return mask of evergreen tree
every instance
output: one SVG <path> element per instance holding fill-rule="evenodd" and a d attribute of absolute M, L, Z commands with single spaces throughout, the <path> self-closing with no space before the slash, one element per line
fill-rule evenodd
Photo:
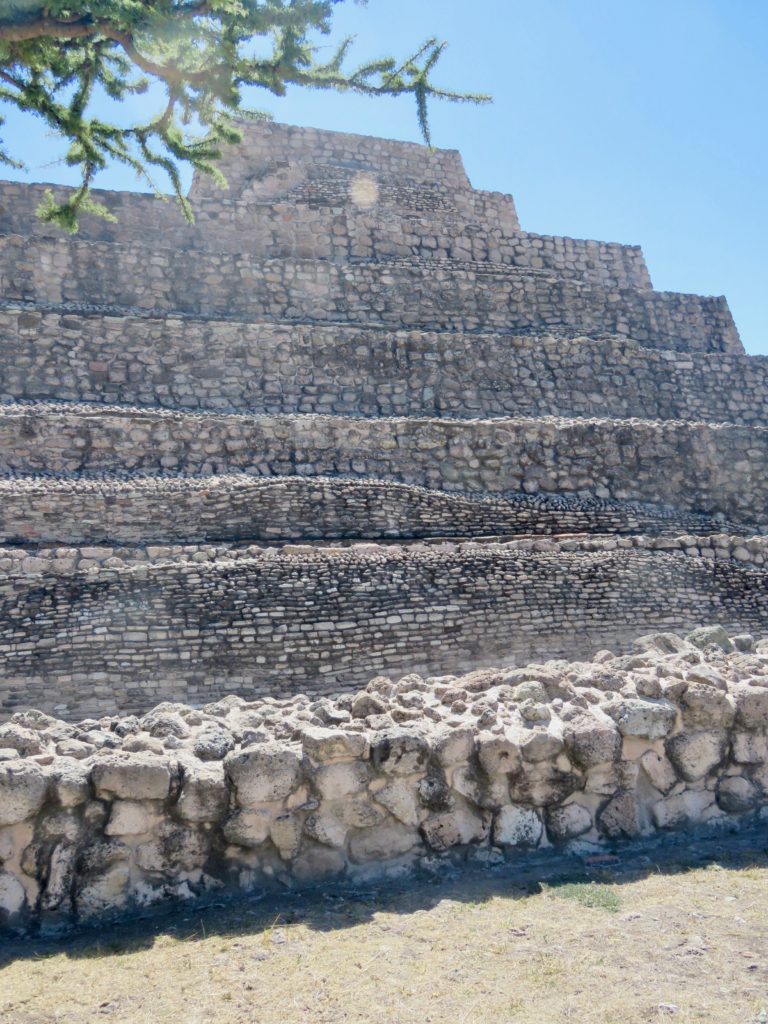
<path fill-rule="evenodd" d="M 313 36 L 330 33 L 333 7 L 344 0 L 0 0 L 0 100 L 39 117 L 70 143 L 65 162 L 82 170 L 81 184 L 66 203 L 56 205 L 51 196 L 40 210 L 42 218 L 73 232 L 83 210 L 111 217 L 89 194 L 94 176 L 112 160 L 129 165 L 153 188 L 153 169 L 164 170 L 187 218 L 192 215 L 181 188 L 180 167 L 185 163 L 224 182 L 216 166 L 223 144 L 239 142 L 237 119 L 258 115 L 243 108 L 242 89 L 254 85 L 281 97 L 289 85 L 387 96 L 413 95 L 423 138 L 429 143 L 427 103 L 431 96 L 454 101 L 484 102 L 487 97 L 444 90 L 432 84 L 431 75 L 446 43 L 430 38 L 404 61 L 388 57 L 345 70 L 351 39 L 344 39 L 328 62 L 319 62 Z M 92 114 L 93 98 L 102 94 L 117 102 L 147 90 L 153 82 L 161 84 L 164 96 L 157 113 L 143 123 L 127 127 Z M 0 142 L 0 162 L 19 167 L 12 152 Z"/>

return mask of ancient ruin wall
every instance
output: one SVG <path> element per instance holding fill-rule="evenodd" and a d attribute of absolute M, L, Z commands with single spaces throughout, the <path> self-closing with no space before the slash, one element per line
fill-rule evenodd
<path fill-rule="evenodd" d="M 645 639 L 638 653 L 622 659 L 603 654 L 590 664 L 532 665 L 520 670 L 491 669 L 460 678 L 373 680 L 365 690 L 336 702 L 298 698 L 281 706 L 229 699 L 198 709 L 164 704 L 140 719 L 91 721 L 72 726 L 36 712 L 21 713 L 0 730 L 0 927 L 22 931 L 102 922 L 155 905 L 236 891 L 339 881 L 347 885 L 445 859 L 471 858 L 487 865 L 545 849 L 584 854 L 628 840 L 678 830 L 748 827 L 766 819 L 768 790 L 768 649 L 744 634 L 732 642 L 721 628 L 698 630 L 689 643 L 667 633 Z"/>
<path fill-rule="evenodd" d="M 427 332 L 318 325 L 254 324 L 36 311 L 17 307 L 0 309 L 0 335 L 3 339 L 0 396 L 4 399 L 54 399 L 193 409 L 362 416 L 440 416 L 460 418 L 499 416 L 560 416 L 714 420 L 768 426 L 768 357 L 657 351 L 617 338 L 592 339 L 541 336 L 439 334 Z"/>
<path fill-rule="evenodd" d="M 478 262 L 408 258 L 400 260 L 345 263 L 298 258 L 267 260 L 244 254 L 212 253 L 133 245 L 0 235 L 0 287 L 5 298 L 44 304 L 72 303 L 76 310 L 94 305 L 111 309 L 254 320 L 263 318 L 479 332 L 567 328 L 577 334 L 619 334 L 653 347 L 700 351 L 744 352 L 725 299 L 673 293 L 603 288 L 538 270 Z"/>
<path fill-rule="evenodd" d="M 528 420 L 358 419 L 339 417 L 254 416 L 178 413 L 104 406 L 37 405 L 0 406 L 0 475 L 15 476 L 43 473 L 67 477 L 169 473 L 209 474 L 242 471 L 259 476 L 347 476 L 372 478 L 465 493 L 512 492 L 584 493 L 612 499 L 673 506 L 679 510 L 722 514 L 736 522 L 767 522 L 768 450 L 765 428 L 673 421 L 532 419 Z"/>
<path fill-rule="evenodd" d="M 260 541 L 360 539 L 466 538 L 524 534 L 703 534 L 730 528 L 716 518 L 643 504 L 561 496 L 516 494 L 507 496 L 461 494 L 372 479 L 313 477 L 255 478 L 244 473 L 221 477 L 147 477 L 130 480 L 54 480 L 38 477 L 0 481 L 0 542 L 19 545 L 19 559 L 34 544 L 156 544 L 204 541 Z M 0 568 L 10 568 L 2 557 Z M 29 557 L 39 557 L 36 547 Z"/>
<path fill-rule="evenodd" d="M 93 190 L 95 199 L 114 214 L 116 222 L 84 215 L 77 237 L 90 241 L 145 244 L 182 250 L 241 253 L 267 258 L 291 257 L 342 261 L 404 257 L 470 260 L 543 270 L 607 287 L 650 289 L 651 283 L 640 247 L 521 232 L 491 196 L 476 192 L 471 214 L 450 210 L 418 210 L 379 206 L 369 211 L 345 204 L 331 207 L 286 201 L 268 204 L 233 200 L 224 194 L 194 203 L 195 225 L 187 224 L 174 202 L 134 193 Z M 36 211 L 49 187 L 0 181 L 0 232 L 60 239 L 60 234 L 36 218 Z M 71 190 L 58 187 L 51 189 L 59 202 L 65 200 Z"/>
<path fill-rule="evenodd" d="M 58 574 L 9 576 L 0 581 L 0 650 L 4 666 L 0 690 L 4 712 L 31 706 L 72 715 L 145 709 L 158 700 L 176 699 L 198 704 L 231 692 L 252 696 L 326 693 L 360 684 L 372 674 L 412 670 L 440 674 L 488 664 L 521 664 L 535 657 L 587 657 L 604 647 L 625 651 L 638 632 L 661 628 L 687 629 L 715 618 L 735 630 L 763 628 L 768 611 L 764 569 L 677 551 L 628 549 L 618 539 L 613 550 L 522 551 L 502 545 L 269 550 L 249 559 L 161 564 Z"/>

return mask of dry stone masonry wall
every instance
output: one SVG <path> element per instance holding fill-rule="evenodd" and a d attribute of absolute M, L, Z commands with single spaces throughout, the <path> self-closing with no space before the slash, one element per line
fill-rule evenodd
<path fill-rule="evenodd" d="M 580 544 L 524 550 L 505 544 L 363 547 L 288 547 L 236 559 L 222 557 L 173 563 L 158 558 L 150 563 L 70 571 L 9 573 L 0 586 L 5 703 L 7 711 L 30 706 L 68 716 L 138 710 L 164 698 L 197 703 L 234 692 L 251 697 L 333 692 L 360 685 L 373 674 L 414 671 L 442 674 L 477 665 L 520 665 L 531 657 L 590 656 L 601 648 L 626 649 L 639 630 L 694 626 L 718 617 L 729 629 L 760 629 L 768 614 L 764 566 L 730 558 L 730 549 L 713 559 L 680 548 L 635 547 L 629 538 L 618 538 L 609 546 Z"/>
<path fill-rule="evenodd" d="M 706 420 L 768 426 L 768 357 L 650 350 L 620 337 L 595 338 L 558 336 L 474 335 L 320 325 L 294 325 L 69 313 L 13 306 L 0 309 L 5 364 L 0 393 L 4 401 L 58 397 L 64 400 L 238 412 L 364 416 L 437 416 L 457 418 L 555 415 L 560 416 Z"/>
<path fill-rule="evenodd" d="M 188 226 L 173 205 L 145 195 L 102 193 L 117 222 L 86 219 L 79 235 L 69 239 L 33 217 L 45 186 L 0 185 L 0 718 L 35 707 L 67 718 L 137 711 L 169 698 L 201 705 L 236 691 L 249 699 L 347 691 L 377 673 L 457 673 L 494 663 L 509 671 L 535 657 L 590 657 L 601 647 L 627 649 L 639 630 L 683 630 L 717 620 L 733 633 L 767 631 L 765 548 L 768 414 L 765 360 L 745 356 L 725 299 L 655 292 L 638 246 L 543 236 L 521 230 L 511 197 L 472 189 L 457 153 L 377 139 L 258 123 L 225 157 L 226 192 L 196 179 L 190 194 L 197 221 Z"/>
<path fill-rule="evenodd" d="M 681 510 L 723 515 L 744 522 L 768 520 L 768 428 L 684 421 L 555 419 L 549 418 L 487 420 L 354 418 L 331 416 L 279 416 L 177 412 L 54 403 L 20 403 L 0 406 L 0 474 L 11 477 L 33 472 L 64 478 L 182 473 L 193 475 L 242 472 L 258 476 L 349 475 L 459 492 L 591 493 L 599 497 L 673 505 Z"/>
<path fill-rule="evenodd" d="M 0 480 L 0 542 L 18 545 L 17 558 L 23 562 L 30 544 L 132 543 L 252 540 L 277 543 L 293 540 L 430 539 L 529 534 L 548 536 L 573 533 L 650 534 L 690 533 L 703 534 L 729 527 L 719 515 L 709 516 L 646 504 L 559 495 L 516 493 L 497 495 L 451 492 L 370 478 L 314 477 L 291 476 L 258 478 L 244 473 L 225 476 L 146 476 L 126 480 L 29 478 Z"/>
<path fill-rule="evenodd" d="M 301 695 L 285 701 L 250 702 L 233 696 L 196 709 L 177 703 L 162 703 L 141 717 L 89 719 L 73 725 L 36 711 L 20 712 L 0 728 L 0 924 L 16 931 L 53 932 L 166 904 L 240 891 L 293 888 L 341 879 L 352 885 L 460 859 L 495 865 L 539 850 L 590 855 L 625 841 L 681 830 L 734 828 L 765 823 L 768 804 L 768 642 L 710 625 L 683 639 L 669 632 L 646 636 L 624 657 L 603 650 L 590 662 L 551 661 L 518 669 L 497 668 L 441 677 L 375 677 L 365 688 L 336 700 Z"/>

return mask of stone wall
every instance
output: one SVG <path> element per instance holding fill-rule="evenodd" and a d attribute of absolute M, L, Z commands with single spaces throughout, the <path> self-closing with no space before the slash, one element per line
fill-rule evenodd
<path fill-rule="evenodd" d="M 120 544 L 209 541 L 259 541 L 465 537 L 523 534 L 549 535 L 566 533 L 667 534 L 679 533 L 704 534 L 727 527 L 715 518 L 643 504 L 540 494 L 499 496 L 455 493 L 378 480 L 319 477 L 256 478 L 242 473 L 223 477 L 148 477 L 131 480 L 52 480 L 41 476 L 0 482 L 0 543 L 24 545 L 27 549 L 39 543 Z"/>
<path fill-rule="evenodd" d="M 154 905 L 240 890 L 304 886 L 334 880 L 349 884 L 459 858 L 490 864 L 550 849 L 583 855 L 677 829 L 750 827 L 765 821 L 768 802 L 768 644 L 710 626 L 684 640 L 668 633 L 645 638 L 631 657 L 598 656 L 593 663 L 533 665 L 517 670 L 491 669 L 466 676 L 426 680 L 413 673 L 396 682 L 377 677 L 363 691 L 334 702 L 300 697 L 285 703 L 248 703 L 233 697 L 199 709 L 163 704 L 141 718 L 91 720 L 72 726 L 37 712 L 21 713 L 0 729 L 0 927 L 16 931 L 45 931 L 141 912 Z"/>
<path fill-rule="evenodd" d="M 241 253 L 267 258 L 294 257 L 341 261 L 380 258 L 413 257 L 468 260 L 544 270 L 563 276 L 579 278 L 606 287 L 651 289 L 649 274 L 640 247 L 523 232 L 518 227 L 511 198 L 474 191 L 472 209 L 467 212 L 415 210 L 378 205 L 373 209 L 319 206 L 294 200 L 268 204 L 234 200 L 223 195 L 194 202 L 195 224 L 189 225 L 173 201 L 135 193 L 94 190 L 94 198 L 116 216 L 116 222 L 85 215 L 77 236 L 88 241 L 133 243 L 184 250 Z M 36 218 L 36 211 L 49 189 L 60 202 L 65 200 L 71 189 L 0 181 L 0 232 L 60 239 L 61 234 Z"/>
<path fill-rule="evenodd" d="M 248 696 L 326 693 L 360 684 L 377 672 L 425 671 L 437 675 L 489 664 L 519 664 L 536 657 L 588 657 L 601 648 L 625 649 L 639 631 L 663 628 L 685 629 L 716 617 L 733 630 L 763 629 L 768 613 L 766 570 L 677 550 L 636 549 L 619 537 L 613 549 L 519 550 L 507 545 L 478 545 L 268 549 L 250 558 L 98 569 L 51 575 L 30 574 L 0 577 L 0 705 L 6 712 L 30 706 L 71 715 L 145 709 L 158 700 L 175 699 L 199 704 L 232 691 Z"/>
<path fill-rule="evenodd" d="M 564 327 L 576 334 L 618 334 L 652 347 L 700 351 L 744 352 L 725 299 L 644 290 L 604 288 L 575 279 L 556 277 L 548 271 L 483 262 L 411 258 L 343 263 L 309 259 L 261 259 L 250 255 L 186 251 L 127 244 L 89 242 L 71 238 L 51 238 L 0 235 L 0 288 L 3 298 L 46 303 L 72 303 L 75 311 L 92 305 L 112 309 L 251 320 L 266 319 L 374 324 L 476 332 L 545 330 Z"/>
<path fill-rule="evenodd" d="M 768 425 L 768 357 L 656 351 L 616 338 L 446 334 L 321 325 L 256 324 L 80 314 L 0 307 L 0 336 L 3 340 L 1 399 L 56 399 L 192 409 L 367 416 L 441 416 L 459 418 L 514 415 L 601 416 L 709 420 Z"/>
<path fill-rule="evenodd" d="M 169 473 L 210 474 L 244 471 L 257 476 L 353 476 L 387 480 L 458 492 L 528 492 L 571 493 L 673 506 L 679 510 L 721 514 L 736 522 L 768 522 L 768 453 L 767 428 L 677 421 L 532 419 L 528 420 L 366 419 L 181 413 L 119 407 L 20 403 L 0 407 L 0 475 L 17 476 L 42 473 L 68 477 Z"/>
<path fill-rule="evenodd" d="M 260 545 L 243 541 L 228 543 L 160 543 L 123 545 L 106 543 L 97 545 L 0 547 L 0 570 L 10 576 L 68 575 L 77 570 L 93 570 L 176 563 L 200 563 L 249 559 L 263 556 L 266 550 L 289 554 L 323 549 L 328 546 L 328 538 L 324 534 L 321 540 L 306 540 L 299 544 Z M 508 551 L 533 552 L 613 551 L 636 549 L 647 551 L 684 552 L 688 555 L 721 561 L 735 561 L 746 567 L 761 567 L 768 564 L 768 537 L 721 533 L 680 534 L 671 530 L 677 524 L 672 520 L 668 532 L 660 535 L 635 534 L 630 536 L 601 533 L 592 534 L 560 532 L 553 536 L 537 535 L 486 537 L 475 543 L 501 545 Z M 392 544 L 424 545 L 445 547 L 447 541 L 431 534 L 424 539 L 387 542 Z M 358 549 L 360 543 L 353 540 L 338 540 L 333 547 Z M 387 548 L 388 543 L 379 541 L 375 545 L 366 543 L 364 549 Z"/>

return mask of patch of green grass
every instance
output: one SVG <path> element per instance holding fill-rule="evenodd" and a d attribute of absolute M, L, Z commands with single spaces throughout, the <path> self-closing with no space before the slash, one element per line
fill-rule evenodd
<path fill-rule="evenodd" d="M 557 897 L 574 901 L 585 907 L 592 909 L 599 909 L 611 913 L 615 913 L 621 908 L 621 900 L 614 887 L 599 884 L 592 882 L 588 883 L 568 883 L 552 887 L 546 886 L 547 890 Z"/>

